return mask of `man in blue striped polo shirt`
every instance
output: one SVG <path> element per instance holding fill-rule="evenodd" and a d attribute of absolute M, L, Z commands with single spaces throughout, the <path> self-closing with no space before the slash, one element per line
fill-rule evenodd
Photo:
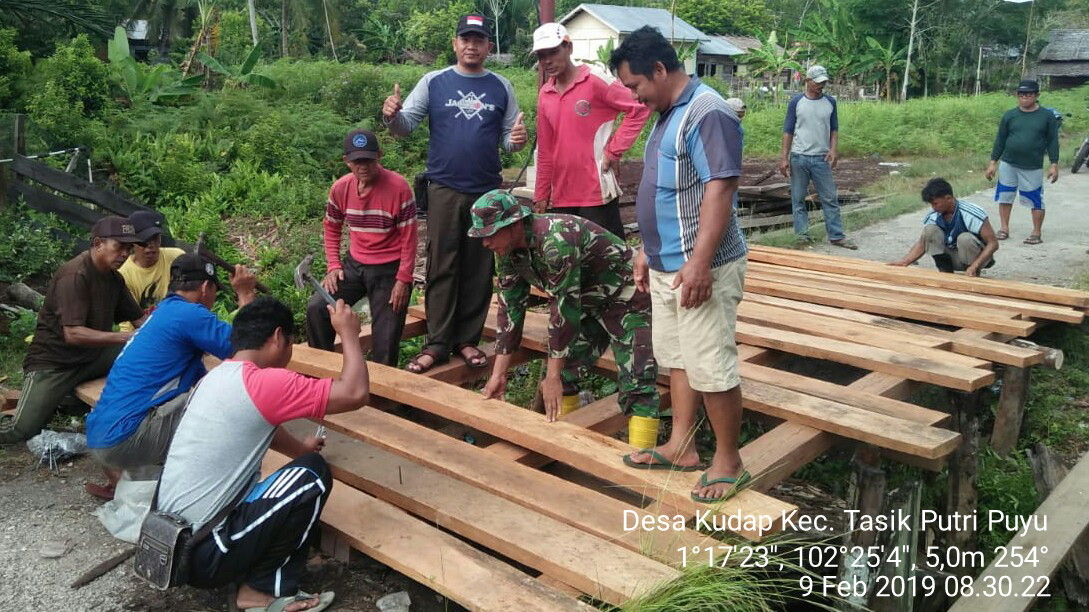
<path fill-rule="evenodd" d="M 943 272 L 964 271 L 967 276 L 979 276 L 981 271 L 994 265 L 993 255 L 998 250 L 999 242 L 984 210 L 976 205 L 955 198 L 951 185 L 943 178 L 932 178 L 921 191 L 922 199 L 931 205 L 933 210 L 925 217 L 922 235 L 904 258 L 890 264 L 896 266 L 909 266 L 925 254 L 933 256 L 937 268 Z"/>
<path fill-rule="evenodd" d="M 741 133 L 739 117 L 713 89 L 686 74 L 673 48 L 658 30 L 647 26 L 633 32 L 611 55 L 610 67 L 641 102 L 660 114 L 646 146 L 643 175 L 636 199 L 637 215 L 643 246 L 635 262 L 635 282 L 640 289 L 649 290 L 652 298 L 652 338 L 656 360 L 671 371 L 673 430 L 667 444 L 627 455 L 624 463 L 640 469 L 696 470 L 700 459 L 692 443 L 698 407 L 702 400 L 717 440 L 713 461 L 691 493 L 694 500 L 706 503 L 718 502 L 735 494 L 750 478 L 738 451 L 742 404 L 734 329 L 745 276 L 747 247 L 739 227 L 733 200 L 741 173 Z"/>

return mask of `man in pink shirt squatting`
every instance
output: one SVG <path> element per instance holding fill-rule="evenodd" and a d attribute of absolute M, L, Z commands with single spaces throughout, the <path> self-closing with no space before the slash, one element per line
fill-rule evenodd
<path fill-rule="evenodd" d="M 417 245 L 416 205 L 412 189 L 402 175 L 380 166 L 381 150 L 374 132 L 356 129 L 345 137 L 343 158 L 350 172 L 336 181 L 330 190 L 324 223 L 324 247 L 328 271 L 321 283 L 332 296 L 352 304 L 367 295 L 372 319 L 372 360 L 396 367 L 409 297 L 411 292 Z M 308 341 L 311 347 L 333 351 L 335 336 L 324 300 L 316 292 L 308 304 L 306 321 Z M 339 253 L 345 221 L 349 231 L 349 249 L 342 261 Z"/>
<path fill-rule="evenodd" d="M 576 65 L 572 60 L 572 43 L 565 27 L 557 23 L 546 23 L 535 30 L 533 49 L 548 79 L 540 90 L 538 98 L 538 156 L 533 211 L 542 213 L 551 208 L 551 212 L 576 215 L 592 221 L 621 238 L 625 236 L 619 210 L 620 191 L 617 178 L 620 159 L 636 140 L 650 115 L 650 109 L 638 102 L 622 84 L 604 71 L 587 65 Z M 621 114 L 625 116 L 615 135 L 610 139 L 615 119 Z"/>
<path fill-rule="evenodd" d="M 298 589 L 308 554 L 308 537 L 314 533 L 333 484 L 332 475 L 320 452 L 325 438 L 312 436 L 300 441 L 278 426 L 293 419 L 323 420 L 328 415 L 359 409 L 369 400 L 369 378 L 359 341 L 360 318 L 341 300 L 328 308 L 332 324 L 343 339 L 343 362 L 339 379 L 316 379 L 285 369 L 293 354 L 294 326 L 292 311 L 273 297 L 261 297 L 240 309 L 231 328 L 234 356 L 209 372 L 193 390 L 168 451 L 159 486 L 157 509 L 185 518 L 197 533 L 206 523 L 218 523 L 191 551 L 188 584 L 198 588 L 218 588 L 235 581 L 239 585 L 235 604 L 242 610 L 323 610 L 335 597 L 331 591 L 312 596 Z M 260 464 L 270 444 L 295 459 L 259 482 Z"/>

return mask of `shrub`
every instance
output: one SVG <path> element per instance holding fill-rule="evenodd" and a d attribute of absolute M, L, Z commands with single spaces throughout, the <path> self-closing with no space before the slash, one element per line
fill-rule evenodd
<path fill-rule="evenodd" d="M 21 51 L 13 44 L 17 33 L 14 29 L 5 28 L 0 30 L 0 108 L 9 109 L 15 108 L 15 103 L 22 93 L 26 79 L 31 71 L 31 57 L 29 51 Z"/>
<path fill-rule="evenodd" d="M 232 66 L 241 64 L 253 47 L 253 42 L 248 13 L 242 10 L 226 10 L 221 12 L 218 27 L 218 42 L 214 56 L 225 65 Z M 259 13 L 256 17 L 258 33 L 258 40 L 264 43 L 267 56 L 270 49 L 276 49 L 277 41 L 271 27 Z"/>
<path fill-rule="evenodd" d="M 475 10 L 474 4 L 466 0 L 459 0 L 439 9 L 428 11 L 414 10 L 404 25 L 405 46 L 409 49 L 436 55 L 436 63 L 449 64 L 453 62 L 454 56 L 451 42 L 455 34 L 456 25 L 462 16 Z"/>
<path fill-rule="evenodd" d="M 0 235 L 5 236 L 5 240 L 0 241 L 0 282 L 9 283 L 20 282 L 33 277 L 41 279 L 49 278 L 58 266 L 68 259 L 71 253 L 72 245 L 53 236 L 48 227 L 57 227 L 59 223 L 55 217 L 43 215 L 21 205 L 17 204 L 0 209 Z"/>
<path fill-rule="evenodd" d="M 53 141 L 52 146 L 80 145 L 88 125 L 83 119 L 99 117 L 111 105 L 109 72 L 105 64 L 95 57 L 94 52 L 86 35 L 82 34 L 66 44 L 59 44 L 54 54 L 40 63 L 34 74 L 34 91 L 28 100 L 28 111 L 31 117 Z"/>

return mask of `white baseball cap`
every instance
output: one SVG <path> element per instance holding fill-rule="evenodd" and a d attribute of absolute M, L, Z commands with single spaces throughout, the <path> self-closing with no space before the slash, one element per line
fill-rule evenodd
<path fill-rule="evenodd" d="M 806 75 L 807 78 L 812 80 L 817 83 L 822 83 L 829 80 L 828 71 L 822 66 L 818 65 L 814 65 L 807 70 Z"/>
<path fill-rule="evenodd" d="M 560 46 L 563 42 L 571 40 L 567 30 L 562 24 L 551 22 L 542 25 L 534 31 L 533 38 L 533 44 L 531 53 L 535 53 L 541 50 L 552 49 Z"/>
<path fill-rule="evenodd" d="M 736 113 L 740 112 L 746 109 L 746 105 L 742 99 L 736 97 L 732 97 L 725 100 L 726 105 L 732 109 Z"/>

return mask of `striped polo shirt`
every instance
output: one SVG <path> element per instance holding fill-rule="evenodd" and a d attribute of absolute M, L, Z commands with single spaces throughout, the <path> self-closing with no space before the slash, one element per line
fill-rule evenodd
<path fill-rule="evenodd" d="M 649 267 L 662 272 L 676 272 L 688 260 L 695 246 L 705 185 L 712 180 L 741 176 L 741 136 L 740 121 L 718 93 L 692 76 L 690 81 L 672 107 L 660 115 L 647 142 L 644 158 L 644 169 L 636 201 L 638 222 Z M 713 268 L 746 256 L 747 249 L 732 201 L 726 200 L 720 204 L 731 208 L 729 225 L 712 261 Z"/>
<path fill-rule="evenodd" d="M 964 232 L 968 232 L 981 239 L 980 232 L 984 222 L 988 219 L 988 215 L 981 207 L 966 201 L 957 199 L 955 209 L 950 221 L 946 221 L 943 215 L 936 211 L 931 211 L 924 219 L 924 226 L 931 225 L 936 225 L 943 231 L 947 248 L 956 249 L 958 236 Z"/>

